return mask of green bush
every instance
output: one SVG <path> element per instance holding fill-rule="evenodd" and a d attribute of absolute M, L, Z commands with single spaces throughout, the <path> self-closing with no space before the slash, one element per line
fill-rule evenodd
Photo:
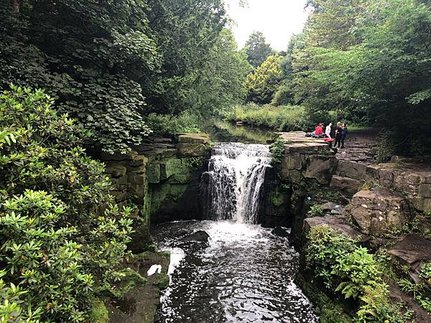
<path fill-rule="evenodd" d="M 321 216 L 325 213 L 320 205 L 311 205 L 308 212 L 307 213 L 308 216 L 311 217 L 317 216 Z"/>
<path fill-rule="evenodd" d="M 326 226 L 319 226 L 311 229 L 308 236 L 309 241 L 306 247 L 306 260 L 307 268 L 313 270 L 317 277 L 321 278 L 325 286 L 329 290 L 340 293 L 345 298 L 351 298 L 358 301 L 357 321 L 364 322 L 372 321 L 381 322 L 387 320 L 391 322 L 403 322 L 401 315 L 396 307 L 389 302 L 388 291 L 388 286 L 384 283 L 379 263 L 374 258 L 365 248 L 356 246 L 355 241 L 344 235 L 338 233 Z"/>
<path fill-rule="evenodd" d="M 162 135 L 170 134 L 187 133 L 195 133 L 202 132 L 202 117 L 201 119 L 198 113 L 194 114 L 186 110 L 177 116 L 169 115 L 164 115 L 152 113 L 146 117 L 146 121 L 151 128 L 155 134 Z"/>
<path fill-rule="evenodd" d="M 28 310 L 32 313 L 40 313 L 41 321 L 74 322 L 86 320 L 93 300 L 99 293 L 116 290 L 115 284 L 124 274 L 121 269 L 121 263 L 125 255 L 131 229 L 130 208 L 119 209 L 110 193 L 111 184 L 104 172 L 103 164 L 90 159 L 79 145 L 86 135 L 66 115 L 60 116 L 52 109 L 53 101 L 40 90 L 33 91 L 12 86 L 12 91 L 6 91 L 0 97 L 0 229 L 1 238 L 0 261 L 4 266 L 4 284 L 16 284 L 23 293 L 19 295 L 22 305 L 11 299 L 2 302 L 17 303 L 26 313 L 16 312 L 17 321 L 26 320 Z"/>
<path fill-rule="evenodd" d="M 303 107 L 297 106 L 277 106 L 279 107 L 268 105 L 260 106 L 252 103 L 244 106 L 236 106 L 224 116 L 229 121 L 233 121 L 235 122 L 240 121 L 253 126 L 265 127 L 279 131 L 305 130 L 308 126 L 307 118 Z"/>
<path fill-rule="evenodd" d="M 292 90 L 292 85 L 290 84 L 282 84 L 275 93 L 273 99 L 272 98 L 271 104 L 275 106 L 288 105 L 293 103 L 294 101 L 294 94 Z"/>
<path fill-rule="evenodd" d="M 284 156 L 285 150 L 284 144 L 285 144 L 283 139 L 279 138 L 270 146 L 270 151 L 272 156 L 271 163 L 273 165 L 280 165 Z"/>

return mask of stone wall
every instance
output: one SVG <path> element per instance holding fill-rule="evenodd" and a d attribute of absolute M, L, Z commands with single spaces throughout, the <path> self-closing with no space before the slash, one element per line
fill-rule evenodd
<path fill-rule="evenodd" d="M 128 154 L 102 154 L 101 158 L 106 164 L 106 171 L 110 176 L 115 186 L 113 193 L 116 197 L 117 202 L 124 204 L 131 202 L 139 208 L 135 211 L 136 230 L 134 240 L 144 242 L 150 239 L 148 232 L 150 223 L 181 219 L 199 219 L 202 215 L 202 208 L 200 198 L 200 175 L 205 169 L 211 148 L 208 136 L 203 134 L 182 134 L 175 138 L 152 138 Z M 139 242 L 136 246 L 132 246 L 132 250 L 139 252 Z"/>

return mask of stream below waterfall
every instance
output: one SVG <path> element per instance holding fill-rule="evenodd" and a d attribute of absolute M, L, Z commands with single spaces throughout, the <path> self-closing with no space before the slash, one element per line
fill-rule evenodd
<path fill-rule="evenodd" d="M 312 305 L 293 280 L 298 268 L 298 256 L 286 237 L 277 236 L 271 233 L 271 229 L 261 227 L 257 222 L 259 218 L 259 202 L 261 198 L 263 182 L 266 169 L 270 168 L 270 155 L 268 145 L 248 145 L 236 143 L 220 143 L 214 147 L 207 171 L 202 178 L 207 178 L 202 184 L 207 221 L 183 221 L 160 224 L 153 229 L 153 235 L 161 249 L 171 251 L 170 284 L 161 297 L 161 303 L 156 318 L 156 322 L 201 323 L 240 322 L 318 322 L 318 317 L 314 314 Z"/>

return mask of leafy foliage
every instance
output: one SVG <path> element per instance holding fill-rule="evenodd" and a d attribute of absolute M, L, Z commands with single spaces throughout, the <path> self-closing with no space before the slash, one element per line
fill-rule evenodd
<path fill-rule="evenodd" d="M 431 68 L 429 57 L 431 14 L 429 6 L 422 1 L 380 0 L 371 2 L 360 0 L 348 1 L 332 0 L 326 1 L 314 0 L 309 2 L 312 12 L 301 41 L 297 40 L 292 52 L 292 86 L 296 102 L 304 102 L 309 113 L 337 111 L 337 118 L 349 119 L 356 123 L 365 123 L 390 130 L 390 138 L 396 153 L 415 154 L 427 154 L 431 146 L 428 125 L 431 120 L 429 111 L 431 75 L 429 72 Z"/>
<path fill-rule="evenodd" d="M 356 246 L 355 241 L 345 236 L 334 231 L 327 226 L 313 227 L 308 236 L 309 241 L 306 247 L 306 260 L 307 268 L 312 269 L 317 276 L 321 278 L 326 288 L 338 292 L 346 298 L 351 298 L 359 301 L 359 307 L 357 313 L 357 317 L 361 322 L 376 321 L 381 322 L 387 320 L 391 322 L 403 322 L 401 315 L 396 307 L 389 302 L 388 293 L 388 286 L 382 281 L 382 272 L 378 263 L 370 253 L 365 248 Z"/>
<path fill-rule="evenodd" d="M 0 232 L 2 237 L 0 253 L 0 260 L 5 268 L 3 282 L 17 286 L 23 292 L 2 303 L 13 302 L 22 308 L 20 300 L 30 312 L 24 313 L 17 308 L 14 315 L 22 319 L 33 316 L 45 321 L 62 321 L 75 322 L 85 320 L 92 300 L 99 292 L 115 290 L 114 284 L 122 277 L 121 266 L 131 231 L 130 208 L 119 209 L 109 192 L 111 184 L 104 173 L 103 165 L 87 157 L 78 144 L 84 140 L 85 133 L 76 126 L 74 120 L 56 114 L 52 107 L 53 100 L 39 90 L 35 91 L 12 86 L 12 91 L 6 91 L 0 97 L 0 190 Z"/>
<path fill-rule="evenodd" d="M 0 87 L 4 88 L 11 82 L 29 86 L 45 88 L 52 96 L 56 97 L 59 110 L 77 118 L 84 127 L 93 133 L 92 141 L 94 145 L 104 147 L 106 151 L 127 150 L 128 146 L 139 144 L 144 136 L 148 135 L 150 131 L 143 120 L 142 115 L 146 105 L 141 79 L 146 75 L 157 70 L 160 64 L 160 58 L 157 53 L 155 40 L 148 34 L 148 25 L 145 2 L 138 2 L 127 0 L 105 3 L 90 2 L 83 0 L 37 1 L 29 0 L 22 3 L 21 13 L 14 12 L 6 3 L 0 7 L 1 34 L 0 41 L 2 52 Z"/>
<path fill-rule="evenodd" d="M 278 87 L 281 77 L 281 70 L 280 65 L 281 61 L 281 57 L 276 55 L 271 55 L 253 72 L 248 75 L 245 82 L 245 86 L 248 92 L 247 97 L 247 101 L 251 101 L 257 103 L 269 103 Z"/>
<path fill-rule="evenodd" d="M 276 138 L 278 139 L 270 146 L 270 151 L 272 156 L 271 163 L 274 165 L 280 165 L 284 156 L 285 151 L 284 140 L 280 138 Z"/>
<path fill-rule="evenodd" d="M 324 214 L 323 210 L 321 206 L 317 204 L 313 205 L 311 205 L 309 211 L 308 209 L 307 215 L 311 217 L 318 216 L 322 216 Z"/>
<path fill-rule="evenodd" d="M 266 40 L 262 32 L 257 31 L 252 33 L 247 40 L 245 44 L 246 53 L 248 62 L 254 67 L 256 68 L 262 64 L 268 57 L 273 54 L 273 51 L 269 44 L 266 43 Z"/>
<path fill-rule="evenodd" d="M 304 108 L 299 106 L 279 106 L 277 107 L 269 105 L 259 106 L 255 104 L 249 104 L 242 106 L 236 106 L 229 112 L 225 113 L 224 117 L 230 121 L 241 121 L 250 125 L 264 127 L 280 131 L 302 130 L 307 128 L 308 124 L 307 116 L 305 115 Z"/>
<path fill-rule="evenodd" d="M 9 83 L 44 89 L 57 100 L 56 108 L 62 113 L 67 113 L 93 134 L 85 139 L 94 147 L 110 152 L 123 152 L 139 144 L 152 130 L 145 121 L 149 113 L 178 115 L 185 111 L 204 116 L 216 113 L 235 103 L 240 103 L 245 95 L 243 85 L 244 78 L 251 68 L 246 60 L 245 54 L 238 51 L 231 33 L 224 29 L 226 21 L 223 0 L 194 0 L 180 1 L 136 0 L 105 1 L 69 0 L 49 1 L 24 0 L 20 1 L 3 1 L 0 6 L 0 89 L 6 89 Z"/>

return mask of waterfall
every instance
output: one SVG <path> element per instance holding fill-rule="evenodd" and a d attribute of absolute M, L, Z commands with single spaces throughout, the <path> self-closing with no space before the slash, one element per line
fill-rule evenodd
<path fill-rule="evenodd" d="M 206 212 L 208 218 L 217 220 L 230 219 L 242 223 L 256 223 L 258 219 L 262 188 L 266 169 L 270 167 L 271 155 L 269 151 L 269 146 L 257 144 L 227 143 L 219 143 L 213 148 L 212 155 L 209 162 L 208 170 L 204 175 L 206 179 Z"/>

